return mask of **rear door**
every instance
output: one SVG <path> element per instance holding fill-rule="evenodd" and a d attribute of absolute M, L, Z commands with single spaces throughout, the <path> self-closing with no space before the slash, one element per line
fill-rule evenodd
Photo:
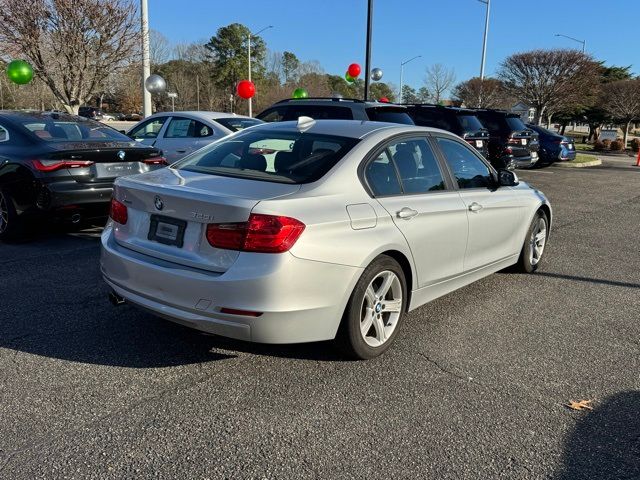
<path fill-rule="evenodd" d="M 498 261 L 519 252 L 521 240 L 520 236 L 522 222 L 524 218 L 524 205 L 519 202 L 518 197 L 510 187 L 495 188 L 492 171 L 470 147 L 452 138 L 435 135 L 436 143 L 456 183 L 467 213 L 469 225 L 468 243 L 464 261 L 464 271 L 470 271 Z"/>
<path fill-rule="evenodd" d="M 446 180 L 426 135 L 393 140 L 379 150 L 365 168 L 365 178 L 371 192 L 391 216 L 409 244 L 417 271 L 419 287 L 430 285 L 462 273 L 468 231 L 466 208 L 459 195 Z"/>
<path fill-rule="evenodd" d="M 167 126 L 162 132 L 155 145 L 163 151 L 165 157 L 169 163 L 172 163 L 213 141 L 216 137 L 213 127 L 191 118 L 176 116 L 172 116 L 168 122 Z"/>

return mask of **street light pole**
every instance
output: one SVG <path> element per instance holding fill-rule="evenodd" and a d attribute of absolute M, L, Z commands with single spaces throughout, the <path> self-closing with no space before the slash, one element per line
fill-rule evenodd
<path fill-rule="evenodd" d="M 486 5 L 486 10 L 485 25 L 483 43 L 481 63 L 480 74 L 480 80 L 482 81 L 484 78 L 485 67 L 486 55 L 486 50 L 488 34 L 490 13 L 490 0 L 477 0 Z"/>
<path fill-rule="evenodd" d="M 141 0 L 141 23 L 142 45 L 142 56 L 143 72 L 142 79 L 143 101 L 143 116 L 146 117 L 151 115 L 151 94 L 145 87 L 145 81 L 150 75 L 150 58 L 149 39 L 148 16 L 148 7 L 147 0 Z"/>
<path fill-rule="evenodd" d="M 403 104 L 403 73 L 404 65 L 418 58 L 422 58 L 422 55 L 417 55 L 403 62 L 401 62 L 400 67 L 400 83 L 399 98 L 399 102 Z"/>
<path fill-rule="evenodd" d="M 251 68 L 251 40 L 252 36 L 256 36 L 260 33 L 268 29 L 272 28 L 274 26 L 270 25 L 253 34 L 249 31 L 248 38 L 248 79 L 251 83 L 252 66 Z M 248 98 L 248 113 L 249 117 L 252 117 L 252 98 Z"/>
<path fill-rule="evenodd" d="M 586 40 L 580 40 L 573 37 L 562 34 L 555 34 L 556 37 L 563 37 L 574 41 L 578 43 L 582 44 L 582 51 L 583 55 L 585 53 L 586 45 Z"/>
<path fill-rule="evenodd" d="M 368 100 L 369 96 L 370 82 L 371 49 L 372 33 L 373 5 L 373 0 L 368 0 L 367 19 L 366 46 L 365 69 L 364 101 Z"/>

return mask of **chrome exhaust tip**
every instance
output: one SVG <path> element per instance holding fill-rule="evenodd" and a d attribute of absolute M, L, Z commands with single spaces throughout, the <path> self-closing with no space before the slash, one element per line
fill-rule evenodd
<path fill-rule="evenodd" d="M 125 303 L 125 299 L 113 291 L 112 291 L 108 294 L 108 298 L 110 302 L 113 306 L 119 306 Z"/>

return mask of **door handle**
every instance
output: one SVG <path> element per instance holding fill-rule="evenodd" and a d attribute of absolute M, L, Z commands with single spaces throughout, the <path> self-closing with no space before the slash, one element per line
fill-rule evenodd
<path fill-rule="evenodd" d="M 468 207 L 469 211 L 476 212 L 480 211 L 480 210 L 484 207 L 476 202 L 472 202 Z"/>
<path fill-rule="evenodd" d="M 408 220 L 412 218 L 418 214 L 419 212 L 408 207 L 404 207 L 399 211 L 397 213 L 397 217 L 403 219 Z"/>

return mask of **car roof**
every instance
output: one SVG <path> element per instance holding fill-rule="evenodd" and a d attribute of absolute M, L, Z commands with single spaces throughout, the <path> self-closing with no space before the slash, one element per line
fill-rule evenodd
<path fill-rule="evenodd" d="M 6 118 L 10 120 L 19 121 L 30 120 L 47 120 L 52 118 L 63 121 L 74 121 L 89 122 L 90 120 L 83 117 L 62 112 L 43 111 L 35 110 L 0 110 L 0 117 Z"/>
<path fill-rule="evenodd" d="M 469 108 L 450 106 L 439 105 L 435 104 L 423 103 L 408 104 L 401 104 L 410 109 L 426 108 L 449 113 L 460 113 L 466 115 L 475 115 L 476 110 Z"/>
<path fill-rule="evenodd" d="M 418 132 L 431 132 L 444 133 L 451 136 L 451 132 L 434 128 L 384 122 L 353 120 L 322 120 L 313 120 L 310 126 L 302 125 L 302 130 L 306 133 L 311 133 L 323 135 L 332 135 L 360 139 L 375 132 L 386 130 L 391 134 Z M 286 121 L 282 122 L 269 122 L 259 125 L 251 127 L 251 131 L 256 131 L 265 130 L 287 132 L 287 133 L 301 131 L 298 127 L 299 121 Z M 242 130 L 245 132 L 249 130 Z"/>
<path fill-rule="evenodd" d="M 209 120 L 214 120 L 222 118 L 234 118 L 253 119 L 253 117 L 250 117 L 233 113 L 218 112 L 212 111 L 177 111 L 175 112 L 158 112 L 149 117 L 147 117 L 143 120 L 145 120 L 151 117 L 176 116 L 185 116 L 190 117 L 194 119 Z"/>
<path fill-rule="evenodd" d="M 295 99 L 289 98 L 280 100 L 267 108 L 291 104 L 297 104 L 319 106 L 344 106 L 348 107 L 359 106 L 363 106 L 367 108 L 371 107 L 394 108 L 406 109 L 403 105 L 391 103 L 374 101 L 365 101 L 360 99 L 346 98 L 322 97 L 310 97 L 302 99 Z"/>

